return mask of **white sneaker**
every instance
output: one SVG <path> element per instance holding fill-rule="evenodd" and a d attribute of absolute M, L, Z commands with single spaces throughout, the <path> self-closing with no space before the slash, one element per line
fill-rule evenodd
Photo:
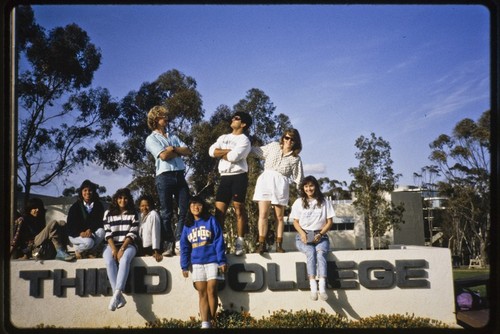
<path fill-rule="evenodd" d="M 176 255 L 180 255 L 180 241 L 176 241 L 175 244 L 175 253 Z"/>
<path fill-rule="evenodd" d="M 314 301 L 318 300 L 318 293 L 316 292 L 311 292 L 310 295 L 310 299 Z"/>
<path fill-rule="evenodd" d="M 319 294 L 319 298 L 324 301 L 326 301 L 328 298 L 328 296 L 326 292 L 325 291 L 321 292 L 320 290 Z"/>
<path fill-rule="evenodd" d="M 113 295 L 113 296 L 108 307 L 111 311 L 115 311 L 117 309 L 124 307 L 127 302 L 126 301 L 122 293 L 122 292 L 117 290 Z"/>
<path fill-rule="evenodd" d="M 163 251 L 162 255 L 168 257 L 172 257 L 174 252 L 172 248 L 172 242 L 165 242 L 164 245 L 164 253 Z"/>
<path fill-rule="evenodd" d="M 118 300 L 118 302 L 116 308 L 118 309 L 124 307 L 127 302 L 124 297 L 123 294 L 120 293 Z"/>
<path fill-rule="evenodd" d="M 111 300 L 108 306 L 108 309 L 112 311 L 115 311 L 117 307 L 118 301 L 118 300 L 115 295 L 113 295 Z"/>
<path fill-rule="evenodd" d="M 239 237 L 237 237 L 235 243 L 235 254 L 236 256 L 240 256 L 244 254 L 244 242 L 243 238 Z"/>

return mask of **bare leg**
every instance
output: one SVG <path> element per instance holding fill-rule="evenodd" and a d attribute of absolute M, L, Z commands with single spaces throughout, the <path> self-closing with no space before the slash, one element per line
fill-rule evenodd
<path fill-rule="evenodd" d="M 247 225 L 247 217 L 246 213 L 245 204 L 243 203 L 237 202 L 233 202 L 233 206 L 234 206 L 237 224 L 237 233 L 238 237 L 244 237 L 246 231 Z"/>
<path fill-rule="evenodd" d="M 283 237 L 284 229 L 284 213 L 285 209 L 284 206 L 279 205 L 275 205 L 274 208 L 275 208 L 276 222 L 276 236 L 277 238 L 281 238 Z"/>
<path fill-rule="evenodd" d="M 218 295 L 217 284 L 217 280 L 211 280 L 207 282 L 207 292 L 210 317 L 211 321 L 216 319 L 216 314 L 218 306 Z"/>
<path fill-rule="evenodd" d="M 198 281 L 200 282 L 195 282 L 195 286 L 198 292 L 199 296 L 199 302 L 200 316 L 202 321 L 210 321 L 210 310 L 208 297 L 207 292 L 207 282 L 203 281 Z"/>
<path fill-rule="evenodd" d="M 267 235 L 268 229 L 268 217 L 271 204 L 271 202 L 269 201 L 259 201 L 258 204 L 259 208 L 259 212 L 258 227 L 259 237 L 264 237 Z"/>
<path fill-rule="evenodd" d="M 215 202 L 215 204 L 216 209 L 215 216 L 216 219 L 219 223 L 223 231 L 224 228 L 224 225 L 225 215 L 227 208 L 227 204 L 223 202 L 218 202 L 219 201 Z"/>

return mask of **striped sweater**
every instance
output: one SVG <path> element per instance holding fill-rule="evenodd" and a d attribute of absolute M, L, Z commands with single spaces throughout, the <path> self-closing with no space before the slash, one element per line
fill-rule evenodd
<path fill-rule="evenodd" d="M 104 215 L 103 225 L 105 232 L 105 238 L 106 242 L 109 238 L 113 238 L 114 244 L 118 247 L 122 245 L 127 237 L 131 238 L 134 243 L 138 236 L 139 226 L 139 222 L 137 214 L 135 212 L 129 213 L 125 211 L 125 212 L 119 215 L 108 215 L 110 210 L 107 210 Z"/>

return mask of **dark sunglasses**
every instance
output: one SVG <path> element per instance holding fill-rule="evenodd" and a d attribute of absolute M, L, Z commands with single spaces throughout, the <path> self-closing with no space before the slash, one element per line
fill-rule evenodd
<path fill-rule="evenodd" d="M 241 117 L 239 116 L 233 116 L 232 119 L 236 120 L 241 121 Z"/>
<path fill-rule="evenodd" d="M 289 140 L 293 142 L 294 140 L 292 137 L 286 136 L 282 139 L 287 140 Z"/>

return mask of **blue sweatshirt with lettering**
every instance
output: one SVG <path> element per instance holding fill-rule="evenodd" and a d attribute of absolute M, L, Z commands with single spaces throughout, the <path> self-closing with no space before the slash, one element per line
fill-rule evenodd
<path fill-rule="evenodd" d="M 216 221 L 215 217 L 211 215 L 207 221 L 203 219 L 195 220 L 192 226 L 184 226 L 181 234 L 180 245 L 181 256 L 180 261 L 182 271 L 187 271 L 192 264 L 201 264 L 216 263 L 220 266 L 227 263 L 225 253 L 225 245 L 222 230 L 219 223 Z"/>

